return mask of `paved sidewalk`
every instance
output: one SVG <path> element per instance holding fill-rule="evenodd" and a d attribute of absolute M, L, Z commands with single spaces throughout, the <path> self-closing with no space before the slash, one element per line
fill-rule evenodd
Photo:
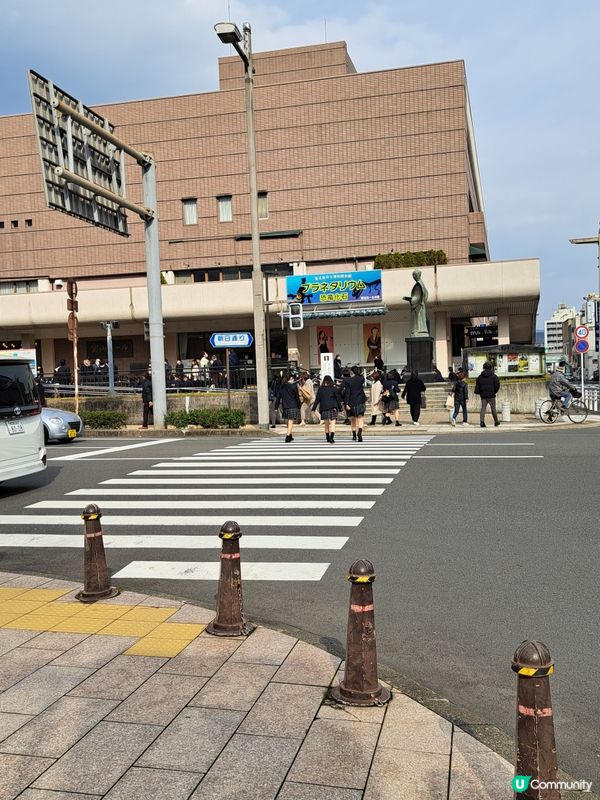
<path fill-rule="evenodd" d="M 363 709 L 336 705 L 326 699 L 327 688 L 340 678 L 340 659 L 281 632 L 259 627 L 247 637 L 217 638 L 203 632 L 215 613 L 193 605 L 127 592 L 111 600 L 85 605 L 73 600 L 79 584 L 0 572 L 0 800 L 95 800 L 186 800 L 488 800 L 510 800 L 512 765 L 469 735 L 397 690 L 388 706 Z"/>
<path fill-rule="evenodd" d="M 463 425 L 459 420 L 456 426 L 450 426 L 447 410 L 423 410 L 418 427 L 412 424 L 407 408 L 401 407 L 400 412 L 401 428 L 394 425 L 381 425 L 381 417 L 379 413 L 377 425 L 369 426 L 370 414 L 365 415 L 365 435 L 413 435 L 454 433 L 477 434 L 497 434 L 523 431 L 576 430 L 600 425 L 600 415 L 590 415 L 583 425 L 575 425 L 568 420 L 556 422 L 551 425 L 544 423 L 532 414 L 511 414 L 511 422 L 502 422 L 496 429 L 489 414 L 486 428 L 479 428 L 479 409 L 474 409 L 469 418 L 469 425 Z M 183 430 L 172 428 L 165 430 L 156 430 L 151 427 L 146 430 L 140 430 L 139 426 L 129 425 L 119 429 L 86 429 L 86 436 L 91 437 L 130 438 L 143 438 L 195 436 L 241 436 L 246 437 L 285 435 L 287 427 L 283 424 L 278 424 L 275 429 L 264 431 L 253 425 L 247 425 L 238 429 L 210 429 L 192 428 Z M 321 425 L 315 424 L 300 425 L 296 423 L 293 435 L 314 434 L 323 430 Z M 336 435 L 342 435 L 349 429 L 340 417 L 336 427 Z"/>

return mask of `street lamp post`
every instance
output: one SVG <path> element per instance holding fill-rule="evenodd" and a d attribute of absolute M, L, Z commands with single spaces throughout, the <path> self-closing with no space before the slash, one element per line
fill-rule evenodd
<path fill-rule="evenodd" d="M 599 299 L 597 308 L 600 308 L 600 222 L 599 224 L 598 235 L 594 237 L 588 237 L 574 238 L 569 240 L 571 244 L 593 244 L 597 245 L 598 251 L 598 257 L 597 255 L 598 263 L 597 265 L 598 269 L 598 295 Z M 583 386 L 584 363 L 584 357 L 582 354 L 581 359 L 582 384 Z M 600 344 L 596 341 L 596 349 L 597 353 L 600 352 Z"/>
<path fill-rule="evenodd" d="M 256 152 L 254 122 L 253 87 L 253 68 L 251 38 L 251 26 L 245 22 L 243 26 L 243 37 L 235 23 L 223 22 L 215 25 L 215 31 L 222 42 L 233 46 L 244 63 L 245 75 L 249 181 L 252 257 L 252 286 L 258 414 L 259 428 L 268 429 L 269 421 L 268 392 L 268 380 L 265 333 L 265 314 L 262 271 L 260 255 L 260 244 L 256 166 Z"/>

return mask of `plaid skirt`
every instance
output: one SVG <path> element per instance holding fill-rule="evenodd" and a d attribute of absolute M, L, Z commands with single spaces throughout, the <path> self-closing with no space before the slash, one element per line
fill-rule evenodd
<path fill-rule="evenodd" d="M 392 399 L 388 400 L 384 399 L 383 402 L 383 408 L 385 412 L 396 411 L 399 407 L 399 399 Z"/>
<path fill-rule="evenodd" d="M 338 408 L 332 408 L 321 412 L 321 418 L 324 420 L 333 420 L 337 419 L 338 413 Z"/>
<path fill-rule="evenodd" d="M 300 408 L 296 407 L 291 408 L 283 408 L 282 413 L 282 418 L 288 420 L 299 421 L 301 418 L 300 412 Z"/>
<path fill-rule="evenodd" d="M 365 404 L 360 404 L 349 408 L 351 409 L 348 412 L 348 416 L 353 417 L 361 417 L 365 415 L 366 408 Z"/>

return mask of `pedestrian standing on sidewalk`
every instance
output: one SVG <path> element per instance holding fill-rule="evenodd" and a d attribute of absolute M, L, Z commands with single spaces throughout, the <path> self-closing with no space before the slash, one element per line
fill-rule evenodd
<path fill-rule="evenodd" d="M 301 426 L 306 426 L 306 412 L 310 411 L 315 401 L 315 393 L 313 380 L 308 372 L 302 372 L 300 378 L 299 391 L 301 402 L 300 414 L 301 420 Z M 320 422 L 320 416 L 317 414 Z"/>
<path fill-rule="evenodd" d="M 286 382 L 281 385 L 277 406 L 281 405 L 282 409 L 282 415 L 287 424 L 287 434 L 285 438 L 286 443 L 293 441 L 293 423 L 300 421 L 300 407 L 301 405 L 299 391 L 295 373 L 289 372 L 287 375 Z"/>
<path fill-rule="evenodd" d="M 346 407 L 346 411 L 350 418 L 353 441 L 363 442 L 364 415 L 366 408 L 366 403 L 367 399 L 364 389 L 365 380 L 358 365 L 351 368 L 351 376 L 345 380 L 344 403 Z"/>
<path fill-rule="evenodd" d="M 481 374 L 477 377 L 475 386 L 474 393 L 480 396 L 481 400 L 480 421 L 480 427 L 485 428 L 485 416 L 488 404 L 491 411 L 495 427 L 500 425 L 497 413 L 496 404 L 496 396 L 500 388 L 500 382 L 498 377 L 493 371 L 493 365 L 489 362 L 485 362 Z"/>
<path fill-rule="evenodd" d="M 410 408 L 411 417 L 414 425 L 418 426 L 422 405 L 423 396 L 426 390 L 426 386 L 418 376 L 418 372 L 412 371 L 410 376 L 403 389 L 401 396 L 406 401 Z"/>
<path fill-rule="evenodd" d="M 341 400 L 339 394 L 332 378 L 328 375 L 323 378 L 322 383 L 317 391 L 316 397 L 312 407 L 313 412 L 317 413 L 318 408 L 320 411 L 320 415 L 324 423 L 326 441 L 330 443 L 334 443 L 335 426 L 338 413 L 342 407 Z"/>
<path fill-rule="evenodd" d="M 392 425 L 392 414 L 395 416 L 395 426 L 401 426 L 399 419 L 399 399 L 398 395 L 399 389 L 399 376 L 396 369 L 391 369 L 385 376 L 382 382 L 382 399 L 384 415 L 385 415 L 383 425 Z"/>
<path fill-rule="evenodd" d="M 459 410 L 462 409 L 463 419 L 463 425 L 468 425 L 468 414 L 467 410 L 468 392 L 468 386 L 466 382 L 466 374 L 463 370 L 459 370 L 457 374 L 457 379 L 453 384 L 454 410 L 451 419 L 451 425 L 455 426 Z"/>
<path fill-rule="evenodd" d="M 151 376 L 149 373 L 145 373 L 141 388 L 142 388 L 143 416 L 143 421 L 140 429 L 148 429 L 149 417 L 153 406 L 152 385 Z"/>
<path fill-rule="evenodd" d="M 371 388 L 371 411 L 372 415 L 370 424 L 371 426 L 376 424 L 377 413 L 382 412 L 382 424 L 384 423 L 385 417 L 382 405 L 381 397 L 383 389 L 381 381 L 381 373 L 378 371 L 374 371 L 371 376 L 372 381 Z"/>

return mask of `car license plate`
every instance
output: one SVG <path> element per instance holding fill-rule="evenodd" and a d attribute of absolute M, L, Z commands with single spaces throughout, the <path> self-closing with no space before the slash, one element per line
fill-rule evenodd
<path fill-rule="evenodd" d="M 17 422 L 6 422 L 8 430 L 10 435 L 20 434 L 25 432 L 24 428 L 22 424 Z"/>
<path fill-rule="evenodd" d="M 73 429 L 69 429 L 67 433 L 68 438 L 75 438 L 77 434 L 77 431 Z"/>

